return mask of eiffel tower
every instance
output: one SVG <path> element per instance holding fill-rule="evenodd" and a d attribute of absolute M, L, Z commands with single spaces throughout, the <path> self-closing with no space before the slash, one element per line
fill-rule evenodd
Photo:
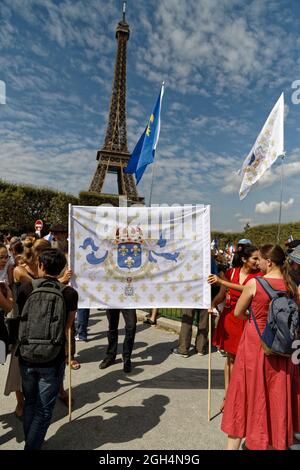
<path fill-rule="evenodd" d="M 100 205 L 103 202 L 111 202 L 116 206 L 116 195 L 109 195 L 102 192 L 104 181 L 108 173 L 112 173 L 117 175 L 118 190 L 118 195 L 122 195 L 127 197 L 128 203 L 143 203 L 144 198 L 139 197 L 133 175 L 124 173 L 124 169 L 127 165 L 131 154 L 128 152 L 127 137 L 126 110 L 126 66 L 127 42 L 129 39 L 130 31 L 129 26 L 125 19 L 126 9 L 126 0 L 123 3 L 123 18 L 118 24 L 116 30 L 116 37 L 118 44 L 110 106 L 109 116 L 105 139 L 102 149 L 97 152 L 97 157 L 98 165 L 93 178 L 89 189 L 89 193 L 97 193 L 97 199 Z"/>

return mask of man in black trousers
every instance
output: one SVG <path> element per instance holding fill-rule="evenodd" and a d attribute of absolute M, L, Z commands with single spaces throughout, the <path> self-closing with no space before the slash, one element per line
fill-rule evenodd
<path fill-rule="evenodd" d="M 117 353 L 118 341 L 118 329 L 120 313 L 122 311 L 125 323 L 125 336 L 123 344 L 123 360 L 124 362 L 123 369 L 125 373 L 131 372 L 132 367 L 131 360 L 131 356 L 133 348 L 136 330 L 137 317 L 135 309 L 109 309 L 106 311 L 109 327 L 107 335 L 108 339 L 108 345 L 105 358 L 103 360 L 99 365 L 100 369 L 104 369 L 114 364 Z"/>

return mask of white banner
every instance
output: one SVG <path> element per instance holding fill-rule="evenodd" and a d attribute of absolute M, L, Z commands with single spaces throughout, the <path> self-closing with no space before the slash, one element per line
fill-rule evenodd
<path fill-rule="evenodd" d="M 210 206 L 197 205 L 195 206 L 158 207 L 126 207 L 122 208 L 99 206 L 94 207 L 70 206 L 69 220 L 70 224 L 70 264 L 74 274 L 72 285 L 79 292 L 79 308 L 150 308 L 154 307 L 193 308 L 210 308 L 210 287 L 206 281 L 210 271 Z"/>
<path fill-rule="evenodd" d="M 258 181 L 268 168 L 276 161 L 277 157 L 284 154 L 284 95 L 283 92 L 272 110 L 257 139 L 249 154 L 244 161 L 241 171 L 243 178 L 239 194 L 241 200 L 245 198 L 254 184 Z"/>

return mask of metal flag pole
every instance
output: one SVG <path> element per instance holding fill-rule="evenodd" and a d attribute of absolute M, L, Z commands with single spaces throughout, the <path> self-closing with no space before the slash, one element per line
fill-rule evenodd
<path fill-rule="evenodd" d="M 149 203 L 149 207 L 151 206 L 152 200 L 152 195 L 154 182 L 154 178 L 155 162 L 153 162 L 152 165 L 152 178 L 150 192 Z M 160 99 L 160 106 L 164 92 L 164 88 L 165 82 L 163 81 L 161 86 Z M 160 129 L 160 114 L 159 116 L 158 135 L 159 137 Z M 158 136 L 157 139 L 154 147 L 153 147 L 156 153 L 156 147 L 158 139 Z M 157 161 L 157 156 L 156 159 Z"/>
<path fill-rule="evenodd" d="M 277 236 L 277 244 L 279 244 L 280 240 L 281 221 L 282 212 L 283 194 L 283 188 L 284 170 L 284 159 L 286 155 L 286 153 L 284 153 L 281 157 L 281 191 L 280 196 L 279 215 L 278 223 Z"/>
<path fill-rule="evenodd" d="M 154 181 L 154 177 L 155 163 L 153 163 L 152 166 L 152 178 L 150 190 L 149 203 L 149 207 L 151 207 L 152 200 L 152 196 Z"/>

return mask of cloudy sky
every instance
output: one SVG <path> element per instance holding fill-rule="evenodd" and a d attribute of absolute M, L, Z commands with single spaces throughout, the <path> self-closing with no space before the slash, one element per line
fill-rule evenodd
<path fill-rule="evenodd" d="M 300 92 L 300 40 L 299 33 L 300 0 L 127 0 L 127 18 L 131 31 L 128 47 L 127 101 L 129 150 L 133 149 L 148 120 L 159 91 L 161 80 L 166 82 L 163 104 L 161 133 L 156 156 L 157 162 L 154 175 L 153 203 L 204 203 L 212 205 L 212 228 L 226 231 L 242 229 L 247 221 L 252 224 L 277 222 L 280 193 L 280 161 L 275 164 L 243 201 L 239 201 L 238 192 L 241 181 L 236 173 L 252 146 L 268 115 L 281 93 L 285 91 L 285 149 L 287 153 L 284 172 L 283 222 L 299 220 L 300 134 Z M 115 28 L 121 17 L 122 0 L 0 0 L 0 80 L 6 84 L 6 104 L 0 104 L 0 177 L 10 181 L 46 186 L 74 194 L 88 188 L 96 167 L 96 152 L 103 144 L 107 121 L 116 49 Z M 152 171 L 148 169 L 138 187 L 140 194 L 149 200 Z"/>

